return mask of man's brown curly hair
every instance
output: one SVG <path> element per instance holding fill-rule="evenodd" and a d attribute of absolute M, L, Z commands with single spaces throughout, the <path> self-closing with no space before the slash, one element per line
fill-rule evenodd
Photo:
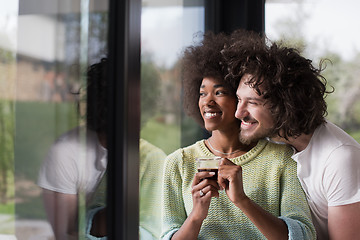
<path fill-rule="evenodd" d="M 186 48 L 183 53 L 182 62 L 183 99 L 183 105 L 185 113 L 192 117 L 204 128 L 204 122 L 199 109 L 198 104 L 200 88 L 203 78 L 210 77 L 220 80 L 234 92 L 234 98 L 235 96 L 235 88 L 233 87 L 226 81 L 224 79 L 227 74 L 227 67 L 221 52 L 225 45 L 227 45 L 229 41 L 229 36 L 224 33 L 215 34 L 211 32 L 203 33 L 203 38 L 200 43 Z"/>
<path fill-rule="evenodd" d="M 232 33 L 232 43 L 221 52 L 226 59 L 229 67 L 229 74 L 227 78 L 236 89 L 244 73 L 252 75 L 251 80 L 247 83 L 266 99 L 274 119 L 274 131 L 273 133 L 285 138 L 292 137 L 296 137 L 302 134 L 311 134 L 320 125 L 325 122 L 325 117 L 327 114 L 327 105 L 324 98 L 331 92 L 326 90 L 327 80 L 320 74 L 323 69 L 321 61 L 319 69 L 312 65 L 312 61 L 303 57 L 296 49 L 283 46 L 280 44 L 272 43 L 265 37 L 249 31 L 240 30 Z"/>

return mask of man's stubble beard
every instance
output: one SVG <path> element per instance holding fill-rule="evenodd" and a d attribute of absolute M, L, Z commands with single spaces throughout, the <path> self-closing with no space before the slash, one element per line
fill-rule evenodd
<path fill-rule="evenodd" d="M 265 130 L 258 132 L 250 136 L 246 136 L 245 133 L 246 135 L 247 130 L 240 130 L 239 134 L 239 138 L 240 142 L 244 144 L 249 145 L 252 143 L 257 142 L 260 140 L 270 136 L 273 134 L 273 129 L 265 129 Z"/>

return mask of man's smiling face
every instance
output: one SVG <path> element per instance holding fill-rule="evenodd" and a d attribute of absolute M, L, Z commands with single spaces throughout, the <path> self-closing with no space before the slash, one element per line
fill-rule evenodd
<path fill-rule="evenodd" d="M 263 96 L 258 94 L 255 89 L 250 87 L 247 83 L 251 76 L 250 74 L 245 74 L 242 78 L 237 89 L 236 93 L 238 100 L 237 109 L 235 113 L 235 117 L 242 121 L 241 124 L 241 129 L 239 137 L 241 142 L 248 144 L 259 140 L 265 137 L 270 137 L 273 130 L 274 122 L 270 111 Z"/>

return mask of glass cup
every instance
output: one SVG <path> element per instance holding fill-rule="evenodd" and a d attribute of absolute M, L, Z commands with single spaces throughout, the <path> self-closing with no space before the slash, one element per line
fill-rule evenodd
<path fill-rule="evenodd" d="M 196 158 L 196 160 L 198 172 L 208 171 L 209 172 L 215 172 L 215 175 L 211 177 L 207 178 L 209 179 L 217 181 L 218 175 L 218 171 L 219 163 L 221 159 L 222 158 L 217 156 L 213 156 L 211 157 L 200 157 Z"/>

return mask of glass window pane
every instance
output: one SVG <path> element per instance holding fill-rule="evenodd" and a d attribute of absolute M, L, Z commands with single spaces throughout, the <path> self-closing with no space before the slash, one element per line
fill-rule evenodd
<path fill-rule="evenodd" d="M 343 128 L 360 143 L 360 82 L 358 75 L 360 60 L 360 44 L 359 40 L 360 34 L 360 17 L 357 10 L 360 6 L 360 2 L 353 0 L 318 0 L 314 1 L 306 0 L 301 1 L 291 0 L 280 1 L 274 0 L 267 0 L 265 5 L 266 13 L 266 34 L 272 41 L 283 40 L 288 44 L 296 47 L 300 49 L 303 55 L 312 60 L 315 65 L 319 64 L 321 59 L 330 59 L 326 62 L 326 69 L 322 72 L 329 84 L 335 88 L 335 92 L 329 95 L 326 99 L 328 106 L 328 119 Z"/>
<path fill-rule="evenodd" d="M 185 46 L 191 45 L 198 32 L 204 32 L 204 1 L 177 1 L 143 0 L 141 27 L 141 116 L 140 153 L 140 238 L 145 240 L 147 236 L 159 237 L 160 232 L 161 194 L 161 181 L 163 161 L 166 155 L 174 151 L 180 147 L 196 141 L 198 137 L 198 127 L 195 123 L 184 118 L 181 103 L 181 94 L 182 90 L 179 59 Z"/>
<path fill-rule="evenodd" d="M 142 23 L 141 36 L 142 52 L 141 107 L 141 137 L 149 141 L 164 150 L 167 154 L 175 150 L 181 146 L 182 117 L 181 96 L 181 84 L 179 58 L 184 47 L 191 45 L 196 37 L 196 33 L 204 32 L 204 6 L 202 1 L 196 1 L 192 5 L 188 5 L 188 1 L 149 1 L 143 1 L 142 16 Z"/>
<path fill-rule="evenodd" d="M 0 13 L 0 72 L 2 73 L 0 76 L 0 172 L 0 238 L 5 237 L 11 238 L 15 232 L 15 204 L 14 159 L 15 124 L 15 98 L 16 60 L 16 41 L 17 21 L 18 1 L 6 2 L 3 0 L 0 2 L 1 6 Z"/>
<path fill-rule="evenodd" d="M 2 234 L 20 239 L 55 239 L 72 239 L 84 235 L 86 207 L 90 202 L 92 194 L 104 174 L 106 165 L 106 150 L 102 144 L 100 134 L 90 126 L 88 119 L 90 81 L 87 76 L 88 66 L 100 61 L 107 54 L 107 1 L 55 1 L 27 0 L 25 1 L 1 1 L 2 10 L 0 21 L 1 26 L 0 39 L 8 39 L 0 42 L 0 67 L 4 73 L 0 78 L 0 125 L 1 131 L 0 144 L 1 150 L 0 165 L 2 180 L 0 180 L 1 199 L 0 204 L 0 239 Z M 99 98 L 91 93 L 91 98 L 95 103 Z"/>

